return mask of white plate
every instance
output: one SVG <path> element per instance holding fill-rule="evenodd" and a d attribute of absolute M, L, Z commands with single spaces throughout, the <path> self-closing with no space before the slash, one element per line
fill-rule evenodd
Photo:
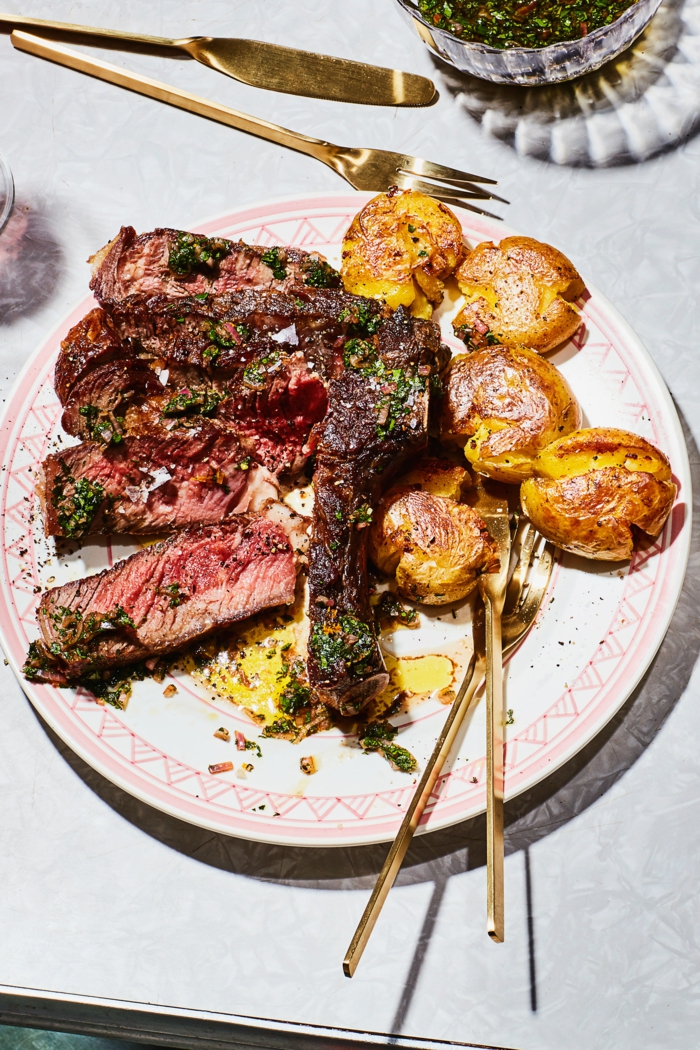
<path fill-rule="evenodd" d="M 507 731 L 506 797 L 513 797 L 559 767 L 595 736 L 634 690 L 661 643 L 681 589 L 689 548 L 691 491 L 688 459 L 679 421 L 665 385 L 638 337 L 602 295 L 591 288 L 580 304 L 585 323 L 573 339 L 551 356 L 570 382 L 583 408 L 585 425 L 610 425 L 637 431 L 669 455 L 680 494 L 659 541 L 626 565 L 593 564 L 567 555 L 555 566 L 551 589 L 538 624 L 507 665 L 507 705 L 515 716 Z M 100 773 L 141 800 L 176 817 L 219 832 L 271 842 L 316 846 L 362 844 L 393 839 L 416 779 L 394 771 L 379 755 L 366 756 L 336 729 L 295 745 L 279 740 L 262 740 L 263 759 L 253 758 L 253 773 L 210 776 L 207 765 L 232 757 L 232 746 L 212 737 L 221 723 L 255 738 L 255 727 L 240 709 L 207 696 L 189 677 L 180 678 L 177 696 L 167 700 L 155 681 L 138 682 L 125 712 L 100 705 L 83 691 L 29 683 L 19 677 L 30 701 L 63 740 Z M 89 297 L 42 343 L 23 370 L 7 403 L 0 436 L 3 467 L 0 497 L 3 524 L 0 575 L 0 623 L 3 646 L 18 676 L 29 642 L 38 635 L 35 614 L 40 588 L 100 569 L 136 548 L 117 541 L 88 544 L 75 557 L 47 563 L 33 492 L 33 472 L 59 431 L 60 407 L 51 382 L 60 341 L 93 304 Z M 265 245 L 292 245 L 319 250 L 338 263 L 342 234 L 369 194 L 348 193 L 261 203 L 199 225 L 196 230 Z M 459 744 L 428 805 L 420 831 L 436 830 L 484 810 L 485 733 L 483 707 L 479 702 L 466 721 Z M 468 651 L 468 609 L 436 610 L 422 617 L 419 631 L 398 631 L 386 641 L 397 654 L 443 652 L 463 660 Z M 395 720 L 401 729 L 398 742 L 414 753 L 420 765 L 428 758 L 447 709 L 430 696 Z M 459 214 L 469 243 L 504 237 L 504 226 L 463 211 Z M 313 753 L 319 771 L 311 777 L 300 774 L 299 758 Z M 459 347 L 445 325 L 447 341 Z M 451 309 L 441 308 L 443 324 Z"/>

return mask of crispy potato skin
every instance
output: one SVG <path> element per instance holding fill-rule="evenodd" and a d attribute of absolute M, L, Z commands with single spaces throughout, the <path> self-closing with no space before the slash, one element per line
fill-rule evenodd
<path fill-rule="evenodd" d="M 453 359 L 446 375 L 441 418 L 441 437 L 464 445 L 465 456 L 474 470 L 506 483 L 519 483 L 532 475 L 532 462 L 537 453 L 561 435 L 569 434 L 580 426 L 581 412 L 572 392 L 563 376 L 556 367 L 533 351 L 523 347 L 490 346 Z"/>
<path fill-rule="evenodd" d="M 415 316 L 430 318 L 434 305 L 442 302 L 444 281 L 466 257 L 466 251 L 461 226 L 453 212 L 445 205 L 424 194 L 409 190 L 396 190 L 376 196 L 355 216 L 344 238 L 341 271 L 346 291 L 365 296 L 384 299 L 393 310 L 400 305 L 408 307 Z"/>
<path fill-rule="evenodd" d="M 521 503 L 524 512 L 546 538 L 566 550 L 590 559 L 609 561 L 624 561 L 631 557 L 634 544 L 633 526 L 653 537 L 659 534 L 669 516 L 676 494 L 676 487 L 671 478 L 671 468 L 666 456 L 639 435 L 611 428 L 589 428 L 571 434 L 553 443 L 537 457 L 534 467 L 536 476 L 524 482 L 521 488 Z"/>
<path fill-rule="evenodd" d="M 455 332 L 471 350 L 495 341 L 510 346 L 523 344 L 543 354 L 572 336 L 582 322 L 578 311 L 571 304 L 585 289 L 584 283 L 574 266 L 561 252 L 549 245 L 527 237 L 509 237 L 499 243 L 483 242 L 475 247 L 456 271 L 455 276 L 467 302 L 453 322 Z"/>
<path fill-rule="evenodd" d="M 482 520 L 472 508 L 447 498 L 405 486 L 397 486 L 387 494 L 380 503 L 370 534 L 369 555 L 381 570 L 389 575 L 396 574 L 398 592 L 404 598 L 426 604 L 441 605 L 461 600 L 474 589 L 478 573 L 497 571 L 499 563 L 498 551 Z"/>

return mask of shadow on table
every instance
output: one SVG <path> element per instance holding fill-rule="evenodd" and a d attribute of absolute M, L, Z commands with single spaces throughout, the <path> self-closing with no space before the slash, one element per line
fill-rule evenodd
<path fill-rule="evenodd" d="M 17 200 L 12 214 L 0 236 L 0 327 L 11 324 L 23 317 L 35 313 L 54 293 L 62 272 L 63 251 L 55 235 L 53 222 L 40 205 Z"/>
<path fill-rule="evenodd" d="M 567 83 L 530 88 L 492 84 L 460 72 L 438 58 L 434 58 L 439 78 L 486 133 L 507 143 L 519 153 L 561 165 L 596 167 L 636 163 L 680 146 L 700 130 L 700 41 L 696 35 L 700 14 L 700 0 L 666 0 L 641 37 L 619 57 L 590 74 Z"/>

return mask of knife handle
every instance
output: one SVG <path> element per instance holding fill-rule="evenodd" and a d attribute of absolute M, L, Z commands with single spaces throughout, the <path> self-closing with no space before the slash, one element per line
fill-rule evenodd
<path fill-rule="evenodd" d="M 27 28 L 35 28 L 55 31 L 81 37 L 102 39 L 169 48 L 179 48 L 183 41 L 176 41 L 172 39 L 140 34 L 136 34 L 103 28 L 93 27 L 28 17 L 11 14 L 0 14 L 0 29 L 5 28 L 7 30 Z"/>
<path fill-rule="evenodd" d="M 114 66 L 39 37 L 15 29 L 10 38 L 15 48 L 105 81 L 213 120 L 312 156 L 328 164 L 328 156 L 335 147 L 323 142 L 211 101 L 120 67 Z"/>
<path fill-rule="evenodd" d="M 500 943 L 504 941 L 504 728 L 501 613 L 500 605 L 487 596 L 485 601 L 486 621 L 486 707 L 487 729 L 487 932 L 493 940 Z"/>

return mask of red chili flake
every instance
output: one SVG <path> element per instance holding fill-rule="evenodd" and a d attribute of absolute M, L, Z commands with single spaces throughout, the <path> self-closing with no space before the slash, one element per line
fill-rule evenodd
<path fill-rule="evenodd" d="M 232 771 L 234 767 L 232 761 L 227 761 L 208 765 L 208 770 L 210 774 L 215 774 Z"/>
<path fill-rule="evenodd" d="M 581 37 L 586 36 L 588 33 L 588 28 L 586 23 L 581 21 L 580 25 Z"/>

